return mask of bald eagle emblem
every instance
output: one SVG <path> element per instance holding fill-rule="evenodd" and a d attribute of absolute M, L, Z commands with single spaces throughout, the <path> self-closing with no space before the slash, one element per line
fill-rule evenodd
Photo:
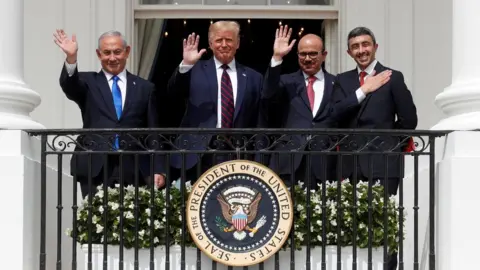
<path fill-rule="evenodd" d="M 244 231 L 249 231 L 249 236 L 253 237 L 256 232 L 266 223 L 266 216 L 264 215 L 260 218 L 259 218 L 254 227 L 251 227 L 251 223 L 256 219 L 258 207 L 262 197 L 261 193 L 248 187 L 242 186 L 234 186 L 224 190 L 219 194 L 217 195 L 217 199 L 221 206 L 223 218 L 219 217 L 216 218 L 216 223 L 219 228 L 225 232 L 233 232 L 234 238 L 240 241 L 245 239 L 247 233 Z"/>

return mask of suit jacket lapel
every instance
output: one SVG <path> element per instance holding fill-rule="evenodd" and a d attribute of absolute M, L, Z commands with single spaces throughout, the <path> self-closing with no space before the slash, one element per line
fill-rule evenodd
<path fill-rule="evenodd" d="M 358 123 L 358 120 L 364 111 L 373 93 L 369 93 L 363 101 L 359 110 L 355 123 Z M 378 61 L 374 68 L 375 72 L 376 70 L 375 74 L 379 74 L 381 72 L 385 70 L 385 69 Z M 359 79 L 357 70 L 355 68 L 356 81 L 358 82 L 359 88 L 360 86 Z M 354 89 L 358 89 L 358 87 Z M 380 87 L 381 88 L 384 86 Z"/>
<path fill-rule="evenodd" d="M 333 78 L 328 73 L 324 72 L 324 91 L 322 101 L 315 117 L 318 117 L 322 112 L 325 108 L 328 103 L 329 103 L 333 89 Z"/>
<path fill-rule="evenodd" d="M 124 106 L 122 113 L 121 119 L 126 114 L 132 103 L 135 96 L 136 90 L 135 92 L 136 84 L 136 78 L 131 73 L 127 72 L 127 81 L 126 94 Z"/>
<path fill-rule="evenodd" d="M 211 59 L 205 62 L 203 68 L 203 70 L 207 79 L 209 85 L 210 95 L 215 105 L 214 108 L 215 113 L 217 113 L 218 101 L 218 82 L 217 73 L 215 65 L 213 58 L 211 58 Z"/>
<path fill-rule="evenodd" d="M 106 105 L 107 110 L 112 118 L 113 119 L 117 120 L 117 117 L 116 112 L 114 106 L 112 93 L 111 91 L 105 75 L 102 70 L 97 74 L 96 78 L 97 82 L 97 86 Z"/>
<path fill-rule="evenodd" d="M 242 65 L 237 63 L 236 65 L 237 73 L 237 95 L 235 104 L 234 121 L 235 121 L 242 107 L 242 103 L 244 99 L 246 89 L 247 81 L 247 74 L 243 66 Z"/>

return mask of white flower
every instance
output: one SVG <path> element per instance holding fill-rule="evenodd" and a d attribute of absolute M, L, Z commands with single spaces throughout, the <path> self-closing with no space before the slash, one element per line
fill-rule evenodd
<path fill-rule="evenodd" d="M 322 220 L 317 220 L 317 225 L 321 226 L 322 224 Z"/>
<path fill-rule="evenodd" d="M 96 224 L 96 233 L 101 233 L 103 230 L 103 226 L 99 225 L 101 224 Z"/>
<path fill-rule="evenodd" d="M 297 209 L 298 211 L 302 211 L 304 209 L 303 205 L 299 204 L 298 206 L 297 204 Z"/>
<path fill-rule="evenodd" d="M 317 236 L 318 241 L 322 242 L 320 241 L 322 241 L 322 236 L 320 235 Z"/>
<path fill-rule="evenodd" d="M 68 228 L 67 228 L 65 232 L 66 235 L 69 236 L 71 235 L 72 231 L 72 229 Z"/>
<path fill-rule="evenodd" d="M 119 239 L 119 234 L 114 232 L 112 236 L 113 236 L 113 239 Z"/>
<path fill-rule="evenodd" d="M 112 209 L 113 210 L 115 211 L 116 210 L 119 208 L 119 204 L 118 203 L 110 202 L 108 204 Z"/>
<path fill-rule="evenodd" d="M 145 230 L 141 230 L 140 232 L 139 230 L 139 236 L 143 237 L 145 234 Z"/>
<path fill-rule="evenodd" d="M 103 214 L 104 210 L 103 206 L 100 206 L 98 210 L 99 210 L 99 212 Z"/>
<path fill-rule="evenodd" d="M 336 220 L 334 219 L 333 218 L 330 222 L 333 226 L 337 226 Z"/>
<path fill-rule="evenodd" d="M 150 208 L 147 208 L 145 211 L 145 212 L 147 215 L 148 216 L 152 215 L 151 214 L 151 212 Z"/>
<path fill-rule="evenodd" d="M 159 243 L 159 241 L 158 237 L 155 237 L 154 239 L 154 243 Z"/>
<path fill-rule="evenodd" d="M 161 223 L 157 220 L 155 220 L 154 223 L 155 229 L 160 229 L 161 227 Z"/>
<path fill-rule="evenodd" d="M 131 211 L 129 211 L 125 212 L 126 215 L 124 216 L 128 219 L 133 219 L 134 217 L 134 216 Z"/>
<path fill-rule="evenodd" d="M 190 181 L 187 181 L 185 184 L 186 191 L 189 192 L 192 190 L 192 186 Z"/>
<path fill-rule="evenodd" d="M 100 217 L 99 217 L 95 215 L 92 217 L 92 222 L 93 224 L 97 224 L 100 220 Z"/>

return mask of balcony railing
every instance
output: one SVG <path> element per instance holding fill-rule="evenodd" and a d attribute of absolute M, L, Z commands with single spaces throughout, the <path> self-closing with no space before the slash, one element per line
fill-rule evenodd
<path fill-rule="evenodd" d="M 261 168 L 270 168 L 285 184 L 289 191 L 293 214 L 291 230 L 281 249 L 269 259 L 243 269 L 326 269 L 379 269 L 398 264 L 398 269 L 420 269 L 423 249 L 428 248 L 429 269 L 435 269 L 435 139 L 447 134 L 435 131 L 379 130 L 288 129 L 146 129 L 62 130 L 29 131 L 30 136 L 41 137 L 41 200 L 38 205 L 41 212 L 39 262 L 40 269 L 53 269 L 54 265 L 47 265 L 47 257 L 56 256 L 56 268 L 83 269 L 84 265 L 79 265 L 79 244 L 85 251 L 85 269 L 114 269 L 112 263 L 120 269 L 128 269 L 129 259 L 134 269 L 175 269 L 175 259 L 165 255 L 177 250 L 179 254 L 178 269 L 217 269 L 217 262 L 202 255 L 206 250 L 197 248 L 198 240 L 188 232 L 188 205 L 195 196 L 191 185 L 213 166 L 238 161 L 251 162 Z M 80 197 L 78 186 L 73 184 L 71 192 L 62 192 L 63 165 L 71 154 L 73 161 L 70 169 L 75 183 L 79 180 L 84 198 Z M 47 249 L 47 215 L 56 211 L 56 250 Z M 65 250 L 62 238 L 66 224 L 62 222 L 65 211 L 71 211 L 68 234 L 72 250 Z M 53 156 L 57 162 L 57 179 L 47 178 L 47 163 Z M 154 175 L 160 172 L 167 177 L 166 185 L 159 189 L 153 184 Z M 56 209 L 47 207 L 47 198 L 56 200 Z M 108 260 L 112 250 L 118 253 L 118 261 Z M 54 192 L 47 192 L 47 186 L 53 183 L 59 188 Z M 257 252 L 253 244 L 244 247 L 246 251 Z M 69 253 L 70 262 L 64 260 L 62 250 Z M 415 149 L 406 150 L 413 137 Z M 226 225 L 218 225 L 224 221 L 216 220 L 216 224 L 227 231 Z M 249 181 L 239 176 L 236 184 Z M 140 254 L 148 250 L 143 261 Z M 422 240 L 427 230 L 429 239 Z M 232 247 L 232 254 L 237 254 L 236 247 Z M 133 256 L 127 255 L 133 249 Z"/>

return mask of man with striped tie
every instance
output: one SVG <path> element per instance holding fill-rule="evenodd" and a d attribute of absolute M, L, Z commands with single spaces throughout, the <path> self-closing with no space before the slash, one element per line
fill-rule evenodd
<path fill-rule="evenodd" d="M 77 64 L 78 43 L 74 34 L 70 39 L 63 30 L 57 30 L 54 34 L 54 41 L 66 55 L 60 78 L 60 85 L 67 98 L 75 102 L 79 107 L 82 114 L 83 128 L 158 128 L 158 116 L 154 96 L 155 86 L 149 82 L 128 72 L 125 67 L 130 52 L 130 48 L 120 32 L 110 31 L 101 35 L 98 41 L 97 55 L 102 67 L 101 72 L 79 72 Z M 124 184 L 134 184 L 135 172 L 139 171 L 142 178 L 149 182 L 151 172 L 149 155 L 140 155 L 139 160 L 139 168 L 136 168 L 134 158 L 130 155 L 109 155 L 105 164 L 103 154 L 91 155 L 91 159 L 86 155 L 82 154 L 78 155 L 74 154 L 71 160 L 71 173 L 80 184 L 83 197 L 95 191 L 96 187 L 106 181 L 111 186 L 123 180 Z M 136 143 L 142 139 L 133 140 L 130 136 L 86 134 L 77 138 L 75 151 L 91 150 L 96 151 L 139 150 Z M 162 159 L 158 154 L 154 161 L 154 181 L 157 187 L 163 187 L 165 179 Z M 123 164 L 122 169 L 118 164 Z M 91 180 L 92 186 L 88 185 Z"/>
<path fill-rule="evenodd" d="M 240 27 L 238 23 L 233 21 L 218 21 L 210 25 L 208 33 L 209 47 L 213 53 L 213 57 L 207 60 L 200 60 L 206 49 L 198 50 L 200 36 L 192 33 L 183 42 L 183 60 L 170 79 L 168 89 L 172 98 L 186 101 L 186 110 L 180 126 L 187 128 L 217 128 L 221 129 L 238 128 L 256 128 L 260 117 L 260 94 L 263 76 L 254 70 L 239 63 L 235 60 L 235 55 L 240 43 Z M 174 154 L 171 159 L 171 164 L 174 168 L 188 170 L 189 180 L 195 181 L 198 175 L 196 165 L 201 161 L 200 171 L 204 171 L 214 165 L 230 159 L 224 155 L 206 155 L 188 154 L 183 157 L 179 154 Z M 182 134 L 177 141 L 177 147 L 194 150 L 204 150 L 208 148 L 232 148 L 227 141 L 222 143 L 223 139 L 216 136 L 208 135 Z"/>

